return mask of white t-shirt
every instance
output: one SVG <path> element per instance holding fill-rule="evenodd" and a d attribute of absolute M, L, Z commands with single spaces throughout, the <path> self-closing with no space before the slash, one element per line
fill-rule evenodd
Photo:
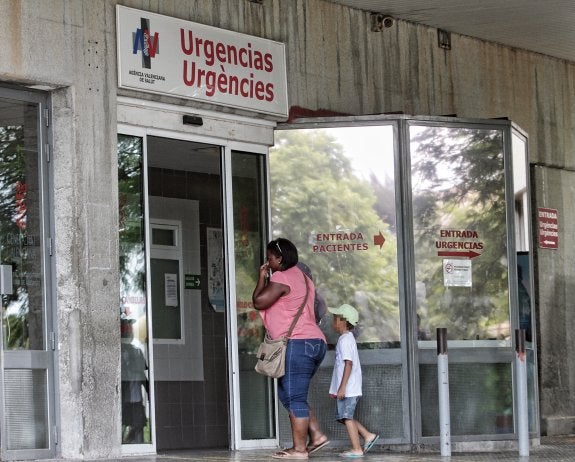
<path fill-rule="evenodd" d="M 350 360 L 352 363 L 352 370 L 346 386 L 346 397 L 362 396 L 362 374 L 356 342 L 353 333 L 350 331 L 340 335 L 336 346 L 335 361 L 329 392 L 331 394 L 336 395 L 343 376 L 345 365 L 345 360 Z"/>

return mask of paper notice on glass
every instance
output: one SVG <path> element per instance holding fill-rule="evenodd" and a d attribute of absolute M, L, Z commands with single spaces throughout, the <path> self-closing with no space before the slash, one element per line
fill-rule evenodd
<path fill-rule="evenodd" d="M 164 275 L 165 277 L 165 306 L 176 307 L 178 306 L 177 279 L 177 274 L 168 274 L 168 273 Z"/>
<path fill-rule="evenodd" d="M 211 305 L 216 312 L 225 312 L 224 274 L 223 245 L 224 245 L 222 229 L 218 228 L 206 228 L 207 238 L 208 274 L 208 297 Z"/>
<path fill-rule="evenodd" d="M 471 260 L 447 259 L 443 259 L 443 265 L 444 287 L 472 287 L 472 264 Z"/>

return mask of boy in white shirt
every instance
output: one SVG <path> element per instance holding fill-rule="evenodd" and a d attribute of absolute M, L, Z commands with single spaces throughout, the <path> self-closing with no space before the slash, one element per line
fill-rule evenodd
<path fill-rule="evenodd" d="M 340 334 L 336 347 L 335 362 L 329 391 L 330 397 L 336 399 L 336 420 L 345 425 L 352 444 L 352 448 L 340 454 L 343 458 L 359 458 L 372 448 L 375 442 L 379 439 L 379 435 L 368 431 L 354 416 L 356 405 L 362 393 L 362 373 L 355 338 L 352 332 L 358 321 L 359 315 L 356 309 L 350 305 L 345 304 L 337 308 L 327 308 L 333 315 L 333 329 Z M 363 448 L 360 443 L 360 435 L 364 441 Z"/>

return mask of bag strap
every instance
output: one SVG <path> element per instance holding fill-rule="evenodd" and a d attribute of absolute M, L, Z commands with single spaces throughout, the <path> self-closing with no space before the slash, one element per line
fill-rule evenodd
<path fill-rule="evenodd" d="M 297 312 L 285 337 L 287 339 L 291 336 L 293 329 L 294 329 L 297 322 L 301 316 L 308 299 L 309 289 L 309 285 L 307 276 L 302 272 L 302 274 L 304 278 L 306 286 L 306 292 L 304 300 L 302 304 L 299 308 Z"/>

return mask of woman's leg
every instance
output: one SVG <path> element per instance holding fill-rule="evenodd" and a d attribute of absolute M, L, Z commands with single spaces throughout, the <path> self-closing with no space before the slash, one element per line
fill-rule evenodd
<path fill-rule="evenodd" d="M 285 451 L 287 452 L 296 452 L 307 453 L 307 441 L 310 417 L 307 402 L 307 395 L 309 384 L 313 370 L 313 364 L 305 353 L 305 340 L 289 340 L 286 352 L 286 368 L 285 375 L 278 381 L 278 393 L 280 400 L 285 408 L 289 413 L 292 435 L 293 447 Z"/>
<path fill-rule="evenodd" d="M 309 410 L 309 417 L 308 434 L 309 438 L 308 451 L 311 446 L 312 449 L 328 441 L 327 437 L 321 430 L 315 414 L 311 408 Z"/>
<path fill-rule="evenodd" d="M 328 438 L 320 428 L 316 415 L 310 405 L 309 407 L 309 417 L 310 418 L 308 431 L 309 439 L 309 445 L 312 451 L 316 450 L 329 442 Z M 314 345 L 314 368 L 310 379 L 311 380 L 319 368 L 325 356 L 327 349 L 326 342 L 320 341 Z"/>
<path fill-rule="evenodd" d="M 307 452 L 307 440 L 309 424 L 309 417 L 296 417 L 290 412 L 290 420 L 292 432 L 293 445 L 293 449 L 298 452 Z"/>
<path fill-rule="evenodd" d="M 310 381 L 317 370 L 325 354 L 325 343 L 318 339 L 310 340 L 289 340 L 286 355 L 286 375 L 280 379 L 278 389 L 280 400 L 289 413 L 292 431 L 293 445 L 292 451 L 305 452 L 307 448 L 308 435 L 311 444 L 318 445 L 324 443 L 327 439 L 320 429 L 315 415 L 309 407 L 307 400 Z"/>

